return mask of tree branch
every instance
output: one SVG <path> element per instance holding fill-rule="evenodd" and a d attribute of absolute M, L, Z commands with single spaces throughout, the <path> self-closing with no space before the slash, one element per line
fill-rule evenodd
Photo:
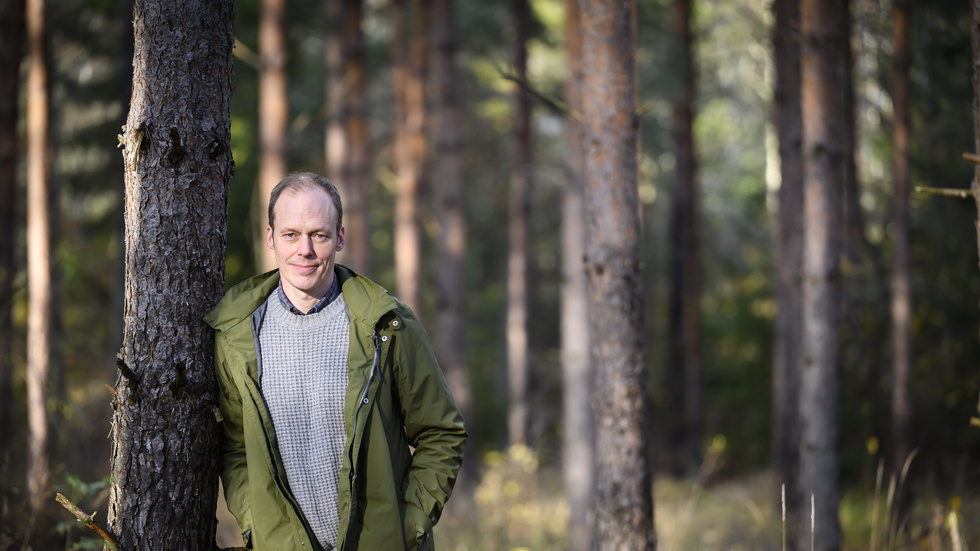
<path fill-rule="evenodd" d="M 110 548 L 114 550 L 117 549 L 118 542 L 113 535 L 94 520 L 95 513 L 88 515 L 81 510 L 61 493 L 56 493 L 56 500 L 61 504 L 81 522 L 91 529 L 97 532 L 107 543 Z"/>
<path fill-rule="evenodd" d="M 515 75 L 506 71 L 498 65 L 497 70 L 499 75 L 504 79 L 515 83 L 521 88 L 553 110 L 559 113 L 571 116 L 577 120 L 582 122 L 582 115 L 573 109 L 567 104 L 556 98 L 551 98 L 533 88 L 533 87 L 528 81 L 519 78 Z"/>
<path fill-rule="evenodd" d="M 938 188 L 918 186 L 914 189 L 918 193 L 922 193 L 945 196 L 956 197 L 964 199 L 972 197 L 972 191 L 968 189 L 944 188 Z"/>
<path fill-rule="evenodd" d="M 121 355 L 117 355 L 116 365 L 122 375 L 128 379 L 134 384 L 136 384 L 139 382 L 139 378 L 128 366 L 123 359 Z"/>

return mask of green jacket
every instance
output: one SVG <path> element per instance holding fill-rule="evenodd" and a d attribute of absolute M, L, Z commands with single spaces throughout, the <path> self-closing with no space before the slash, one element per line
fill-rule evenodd
<path fill-rule="evenodd" d="M 338 550 L 354 551 L 433 549 L 432 529 L 452 491 L 467 436 L 461 415 L 435 358 L 431 342 L 411 310 L 373 282 L 338 264 L 335 270 L 350 314 L 349 381 L 345 402 L 347 442 L 340 477 Z M 251 278 L 231 288 L 204 320 L 216 330 L 216 368 L 219 384 L 219 407 L 222 415 L 221 474 L 228 507 L 235 516 L 249 546 L 259 551 L 321 549 L 290 491 L 270 415 L 260 390 L 255 332 L 266 299 L 280 282 L 276 271 Z"/>

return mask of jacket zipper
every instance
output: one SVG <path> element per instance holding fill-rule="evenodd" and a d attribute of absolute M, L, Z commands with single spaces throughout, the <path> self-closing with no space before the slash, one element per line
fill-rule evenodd
<path fill-rule="evenodd" d="M 377 330 L 374 330 L 372 337 L 374 348 L 374 358 L 372 368 L 365 386 L 355 410 L 354 421 L 354 431 L 351 436 L 348 454 L 351 467 L 349 479 L 348 514 L 348 523 L 345 531 L 344 550 L 346 547 L 346 534 L 351 526 L 353 509 L 354 495 L 354 482 L 356 478 L 356 466 L 354 462 L 354 444 L 358 422 L 359 413 L 370 388 L 370 384 L 379 367 L 380 355 L 380 345 Z"/>

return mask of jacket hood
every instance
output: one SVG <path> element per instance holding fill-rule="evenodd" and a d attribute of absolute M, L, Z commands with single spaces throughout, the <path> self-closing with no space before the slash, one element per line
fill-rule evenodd
<path fill-rule="evenodd" d="M 250 278 L 230 288 L 215 308 L 204 317 L 204 321 L 217 331 L 225 331 L 250 318 L 251 314 L 266 300 L 279 284 L 279 273 L 277 269 Z M 357 274 L 347 266 L 336 264 L 334 270 L 346 302 L 359 306 L 349 309 L 352 321 L 372 326 L 386 313 L 396 308 L 398 303 L 384 288 L 370 280 Z"/>

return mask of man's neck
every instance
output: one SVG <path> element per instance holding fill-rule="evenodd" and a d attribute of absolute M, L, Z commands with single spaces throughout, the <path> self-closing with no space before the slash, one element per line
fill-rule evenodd
<path fill-rule="evenodd" d="M 304 315 L 317 312 L 334 300 L 339 293 L 339 289 L 334 276 L 324 292 L 319 297 L 313 294 L 305 293 L 288 285 L 281 280 L 277 292 L 284 306 L 294 314 Z"/>

